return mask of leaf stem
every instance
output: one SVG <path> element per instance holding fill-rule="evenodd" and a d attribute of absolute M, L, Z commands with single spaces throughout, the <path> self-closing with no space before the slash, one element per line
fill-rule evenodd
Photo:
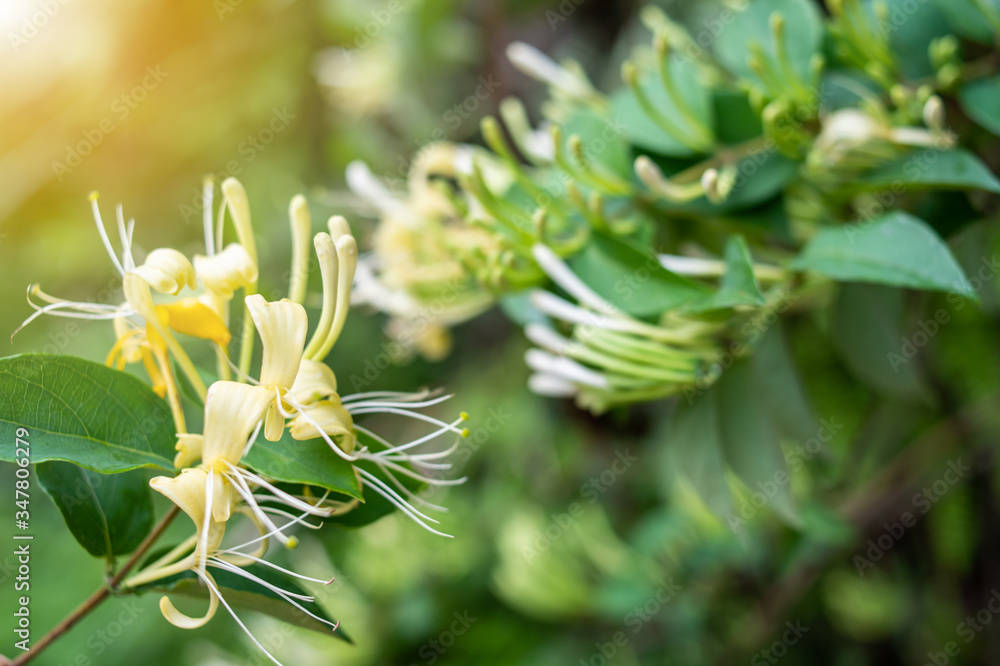
<path fill-rule="evenodd" d="M 75 624 L 92 611 L 112 593 L 122 581 L 128 573 L 139 561 L 162 534 L 179 512 L 178 506 L 173 506 L 146 537 L 122 568 L 103 586 L 95 592 L 44 636 L 32 646 L 30 650 L 10 662 L 10 666 L 21 666 L 35 659 L 46 647 L 72 628 Z"/>

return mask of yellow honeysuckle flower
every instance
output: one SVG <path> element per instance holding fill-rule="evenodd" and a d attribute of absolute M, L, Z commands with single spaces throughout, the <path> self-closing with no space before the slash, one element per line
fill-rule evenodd
<path fill-rule="evenodd" d="M 332 437 L 343 451 L 349 454 L 353 452 L 357 444 L 357 436 L 354 430 L 354 423 L 350 413 L 343 405 L 339 396 L 335 393 L 324 399 L 316 402 L 304 408 L 303 412 L 308 411 L 308 415 L 301 413 L 292 420 L 290 427 L 290 433 L 293 438 L 299 440 L 307 440 L 321 437 L 325 434 Z"/>
<path fill-rule="evenodd" d="M 194 255 L 194 269 L 205 288 L 227 300 L 232 298 L 233 294 L 236 290 L 256 284 L 258 279 L 258 267 L 244 247 L 237 243 L 232 243 L 215 256 Z"/>

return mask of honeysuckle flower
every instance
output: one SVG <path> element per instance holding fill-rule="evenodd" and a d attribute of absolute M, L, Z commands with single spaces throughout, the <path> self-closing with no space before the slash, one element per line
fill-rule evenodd
<path fill-rule="evenodd" d="M 126 587 L 134 588 L 187 571 L 194 572 L 209 590 L 209 607 L 202 617 L 192 617 L 178 611 L 168 596 L 161 597 L 159 605 L 165 619 L 179 628 L 191 629 L 203 626 L 212 619 L 220 603 L 256 645 L 275 663 L 281 665 L 253 635 L 231 607 L 208 568 L 214 568 L 240 576 L 271 591 L 302 612 L 335 630 L 340 626 L 312 613 L 299 602 L 312 602 L 315 598 L 281 588 L 247 571 L 243 567 L 254 563 L 273 568 L 293 577 L 327 585 L 332 581 L 316 579 L 282 568 L 262 558 L 267 548 L 268 539 L 273 536 L 284 537 L 284 530 L 302 523 L 305 515 L 295 516 L 279 527 L 259 521 L 255 512 L 246 511 L 240 503 L 240 494 L 236 486 L 215 487 L 210 470 L 203 466 L 183 470 L 177 477 L 155 477 L 149 484 L 176 505 L 194 522 L 197 533 L 126 581 Z M 223 547 L 228 517 L 237 512 L 247 514 L 259 529 L 259 536 L 229 548 Z M 226 514 L 226 521 L 216 518 L 219 513 Z"/>
<path fill-rule="evenodd" d="M 925 105 L 925 116 L 930 128 L 910 127 L 897 127 L 862 110 L 849 108 L 836 111 L 823 118 L 822 129 L 806 159 L 806 167 L 810 175 L 820 183 L 834 185 L 852 180 L 862 173 L 899 156 L 907 149 L 916 148 L 946 149 L 954 143 L 954 137 L 944 129 L 944 120 L 939 97 L 932 96 Z"/>
<path fill-rule="evenodd" d="M 480 262 L 483 267 L 498 263 L 501 248 L 495 235 L 465 223 L 463 210 L 433 182 L 435 177 L 454 178 L 467 147 L 438 143 L 424 148 L 413 161 L 408 178 L 407 198 L 394 195 L 360 162 L 351 163 L 347 171 L 348 186 L 357 194 L 367 200 L 380 215 L 380 223 L 373 238 L 374 251 L 360 259 L 354 293 L 354 303 L 370 305 L 391 316 L 387 332 L 400 346 L 401 357 L 417 351 L 433 360 L 442 358 L 450 347 L 446 331 L 449 327 L 478 315 L 494 303 L 495 297 L 479 286 L 469 270 L 468 261 Z"/>
<path fill-rule="evenodd" d="M 656 325 L 632 318 L 607 301 L 580 280 L 564 262 L 545 246 L 537 245 L 532 249 L 536 260 L 553 282 L 579 302 L 578 306 L 548 291 L 536 290 L 531 295 L 531 302 L 541 313 L 572 328 L 572 337 L 565 337 L 550 325 L 530 323 L 525 330 L 527 336 L 537 347 L 526 352 L 525 361 L 533 373 L 529 379 L 529 388 L 535 393 L 555 397 L 575 397 L 580 406 L 599 413 L 615 405 L 655 399 L 676 394 L 699 380 L 702 366 L 718 354 L 714 336 L 721 329 L 718 322 L 700 321 L 671 311 Z"/>

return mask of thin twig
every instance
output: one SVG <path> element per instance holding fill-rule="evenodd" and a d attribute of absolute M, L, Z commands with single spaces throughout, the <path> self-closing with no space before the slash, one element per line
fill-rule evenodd
<path fill-rule="evenodd" d="M 164 516 L 133 553 L 127 562 L 107 584 L 96 591 L 70 614 L 61 621 L 43 637 L 33 645 L 31 649 L 7 664 L 11 666 L 21 666 L 31 661 L 49 645 L 70 629 L 108 597 L 118 586 L 129 572 L 146 553 L 153 544 L 162 534 L 179 512 L 178 506 L 173 506 Z"/>

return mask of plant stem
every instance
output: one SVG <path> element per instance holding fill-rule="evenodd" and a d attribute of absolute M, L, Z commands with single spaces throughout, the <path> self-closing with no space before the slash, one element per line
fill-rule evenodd
<path fill-rule="evenodd" d="M 179 512 L 178 506 L 173 506 L 147 536 L 116 575 L 112 577 L 108 583 L 100 588 L 38 641 L 34 644 L 30 650 L 10 662 L 10 666 L 21 666 L 30 662 L 36 657 L 49 645 L 66 632 L 107 598 L 162 534 Z"/>

